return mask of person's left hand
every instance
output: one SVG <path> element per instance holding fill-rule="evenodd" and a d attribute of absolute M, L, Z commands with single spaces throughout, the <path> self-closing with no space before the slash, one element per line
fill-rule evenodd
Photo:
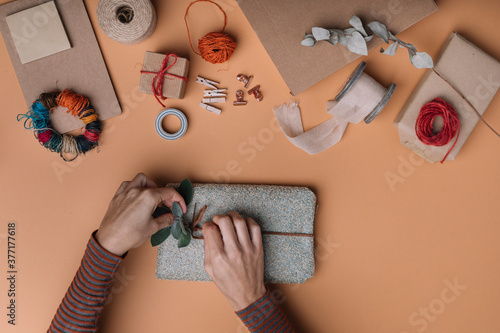
<path fill-rule="evenodd" d="M 182 209 L 183 213 L 186 213 L 186 205 L 184 199 L 177 191 L 170 187 L 158 188 L 154 182 L 142 173 L 139 173 L 131 182 L 126 181 L 121 184 L 109 205 L 108 210 L 104 217 L 95 238 L 103 248 L 116 255 L 121 256 L 131 249 L 139 246 L 145 242 L 150 236 L 162 228 L 170 226 L 173 222 L 173 217 L 172 213 L 168 213 L 155 218 L 151 216 L 161 202 L 171 209 L 173 202 L 178 202 Z"/>

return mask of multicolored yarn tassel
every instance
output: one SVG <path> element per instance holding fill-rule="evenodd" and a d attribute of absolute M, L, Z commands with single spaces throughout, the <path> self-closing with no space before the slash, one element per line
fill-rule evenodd
<path fill-rule="evenodd" d="M 102 130 L 101 122 L 91 105 L 88 99 L 67 89 L 62 92 L 57 91 L 46 93 L 42 93 L 38 99 L 34 101 L 29 111 L 25 114 L 19 114 L 17 117 L 18 122 L 24 119 L 24 127 L 33 131 L 35 136 L 44 147 L 53 152 L 59 153 L 63 160 L 67 161 L 71 161 L 77 158 L 79 154 L 84 154 L 97 146 L 100 134 Z M 84 122 L 85 130 L 83 134 L 75 137 L 65 134 L 60 134 L 54 130 L 50 121 L 49 115 L 56 106 L 67 107 L 67 113 L 70 113 Z"/>

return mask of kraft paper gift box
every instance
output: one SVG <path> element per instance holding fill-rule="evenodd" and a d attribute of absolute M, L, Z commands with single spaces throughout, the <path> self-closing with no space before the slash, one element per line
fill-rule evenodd
<path fill-rule="evenodd" d="M 457 111 L 460 123 L 460 131 L 457 143 L 447 157 L 445 161 L 454 160 L 478 122 L 479 117 L 466 101 L 467 100 L 481 115 L 485 112 L 500 86 L 500 63 L 454 31 L 445 42 L 436 61 L 434 69 L 428 69 L 396 119 L 394 123 L 398 130 L 401 143 L 430 162 L 441 161 L 455 141 L 455 137 L 447 144 L 441 147 L 426 145 L 417 138 L 415 130 L 415 123 L 422 106 L 437 97 L 444 99 Z M 436 126 L 440 126 L 436 118 Z M 486 125 L 483 130 L 487 130 Z"/>
<path fill-rule="evenodd" d="M 184 97 L 186 81 L 169 75 L 164 75 L 163 88 L 163 96 L 170 98 L 181 99 Z M 157 73 L 161 71 L 163 62 L 166 56 L 166 55 L 147 51 L 143 63 L 143 71 L 145 71 Z M 178 56 L 175 65 L 168 69 L 166 73 L 187 78 L 189 69 L 189 61 L 186 59 Z M 141 73 L 139 91 L 144 93 L 153 94 L 152 84 L 156 74 L 145 73 Z M 175 57 L 170 57 L 166 65 L 169 66 L 174 63 Z"/>
<path fill-rule="evenodd" d="M 274 0 L 270 1 L 254 0 L 236 0 L 293 95 L 298 94 L 360 57 L 341 45 L 333 46 L 325 42 L 319 44 L 312 48 L 300 45 L 306 33 L 311 33 L 312 27 L 319 27 L 344 29 L 350 27 L 349 21 L 353 15 L 359 16 L 365 25 L 372 21 L 379 21 L 387 26 L 389 30 L 396 35 L 436 11 L 437 7 L 433 0 L 404 1 L 396 0 L 360 0 L 340 1 L 324 0 L 306 1 Z M 375 48 L 381 44 L 382 40 L 377 37 L 367 44 L 369 50 Z"/>
<path fill-rule="evenodd" d="M 193 199 L 187 207 L 187 212 L 183 217 L 186 225 L 192 222 L 195 202 L 197 212 L 206 204 L 207 208 L 198 226 L 211 219 L 218 214 L 225 214 L 233 210 L 239 213 L 244 217 L 251 217 L 260 225 L 262 230 L 283 233 L 294 233 L 294 236 L 287 235 L 263 234 L 263 239 L 265 270 L 264 274 L 266 283 L 302 283 L 313 276 L 315 266 L 313 228 L 316 205 L 316 197 L 312 191 L 304 187 L 259 185 L 193 184 L 194 192 Z M 171 236 L 158 247 L 156 275 L 158 279 L 200 281 L 211 281 L 204 269 L 204 239 L 192 239 L 188 247 L 177 248 L 177 241 Z"/>

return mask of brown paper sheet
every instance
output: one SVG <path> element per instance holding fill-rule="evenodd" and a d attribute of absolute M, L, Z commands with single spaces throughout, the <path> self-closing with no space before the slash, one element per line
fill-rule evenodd
<path fill-rule="evenodd" d="M 396 34 L 404 30 L 437 10 L 435 3 L 431 0 L 405 1 L 383 0 L 360 0 L 342 1 L 320 0 L 315 1 L 285 0 L 237 0 L 240 6 L 293 95 L 298 94 L 361 56 L 350 52 L 346 47 L 339 45 L 333 46 L 327 43 L 320 43 L 312 48 L 307 47 L 300 44 L 306 32 L 310 33 L 312 27 L 337 28 L 343 29 L 350 27 L 349 20 L 353 15 L 359 16 L 365 24 L 377 20 L 386 25 L 390 31 Z M 368 44 L 369 50 L 379 45 L 383 41 L 377 37 Z"/>
<path fill-rule="evenodd" d="M 71 49 L 22 65 L 5 18 L 9 15 L 46 2 L 39 0 L 18 0 L 0 6 L 0 29 L 28 106 L 32 104 L 42 92 L 46 92 L 56 89 L 62 90 L 68 88 L 89 98 L 101 120 L 107 119 L 121 114 L 121 109 L 119 104 L 103 58 L 83 2 L 82 0 L 60 1 L 55 1 L 59 13 L 72 47 Z M 63 108 L 58 108 L 51 117 L 52 125 L 58 132 L 63 133 L 83 127 L 83 123 L 79 119 L 65 113 Z M 19 110 L 19 113 L 25 113 L 27 110 Z"/>
<path fill-rule="evenodd" d="M 438 56 L 434 70 L 428 70 L 393 123 L 398 129 L 401 143 L 432 163 L 442 160 L 455 141 L 455 139 L 451 140 L 447 145 L 439 147 L 426 145 L 417 138 L 415 131 L 415 123 L 422 106 L 437 97 L 444 99 L 453 106 L 459 116 L 461 126 L 458 141 L 446 160 L 454 160 L 479 120 L 478 116 L 461 95 L 467 99 L 481 115 L 484 113 L 500 86 L 500 63 L 496 60 L 456 33 L 452 33 L 444 44 Z"/>

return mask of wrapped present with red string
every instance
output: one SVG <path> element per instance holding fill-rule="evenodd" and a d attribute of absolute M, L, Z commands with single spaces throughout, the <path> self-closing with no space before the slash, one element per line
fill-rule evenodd
<path fill-rule="evenodd" d="M 164 54 L 149 52 L 146 52 L 141 73 L 139 91 L 144 93 L 153 94 L 160 104 L 165 107 L 162 101 L 168 98 L 182 99 L 184 96 L 186 84 L 188 80 L 189 60 L 170 53 Z"/>
<path fill-rule="evenodd" d="M 500 137 L 500 133 L 488 124 L 483 115 L 500 87 L 500 62 L 486 53 L 457 33 L 452 33 L 445 42 L 435 62 L 435 67 L 426 71 L 422 79 L 395 120 L 394 124 L 398 130 L 401 143 L 431 163 L 455 160 L 456 156 L 464 145 L 479 121 L 483 123 L 480 130 L 491 130 L 493 135 L 488 138 Z"/>

